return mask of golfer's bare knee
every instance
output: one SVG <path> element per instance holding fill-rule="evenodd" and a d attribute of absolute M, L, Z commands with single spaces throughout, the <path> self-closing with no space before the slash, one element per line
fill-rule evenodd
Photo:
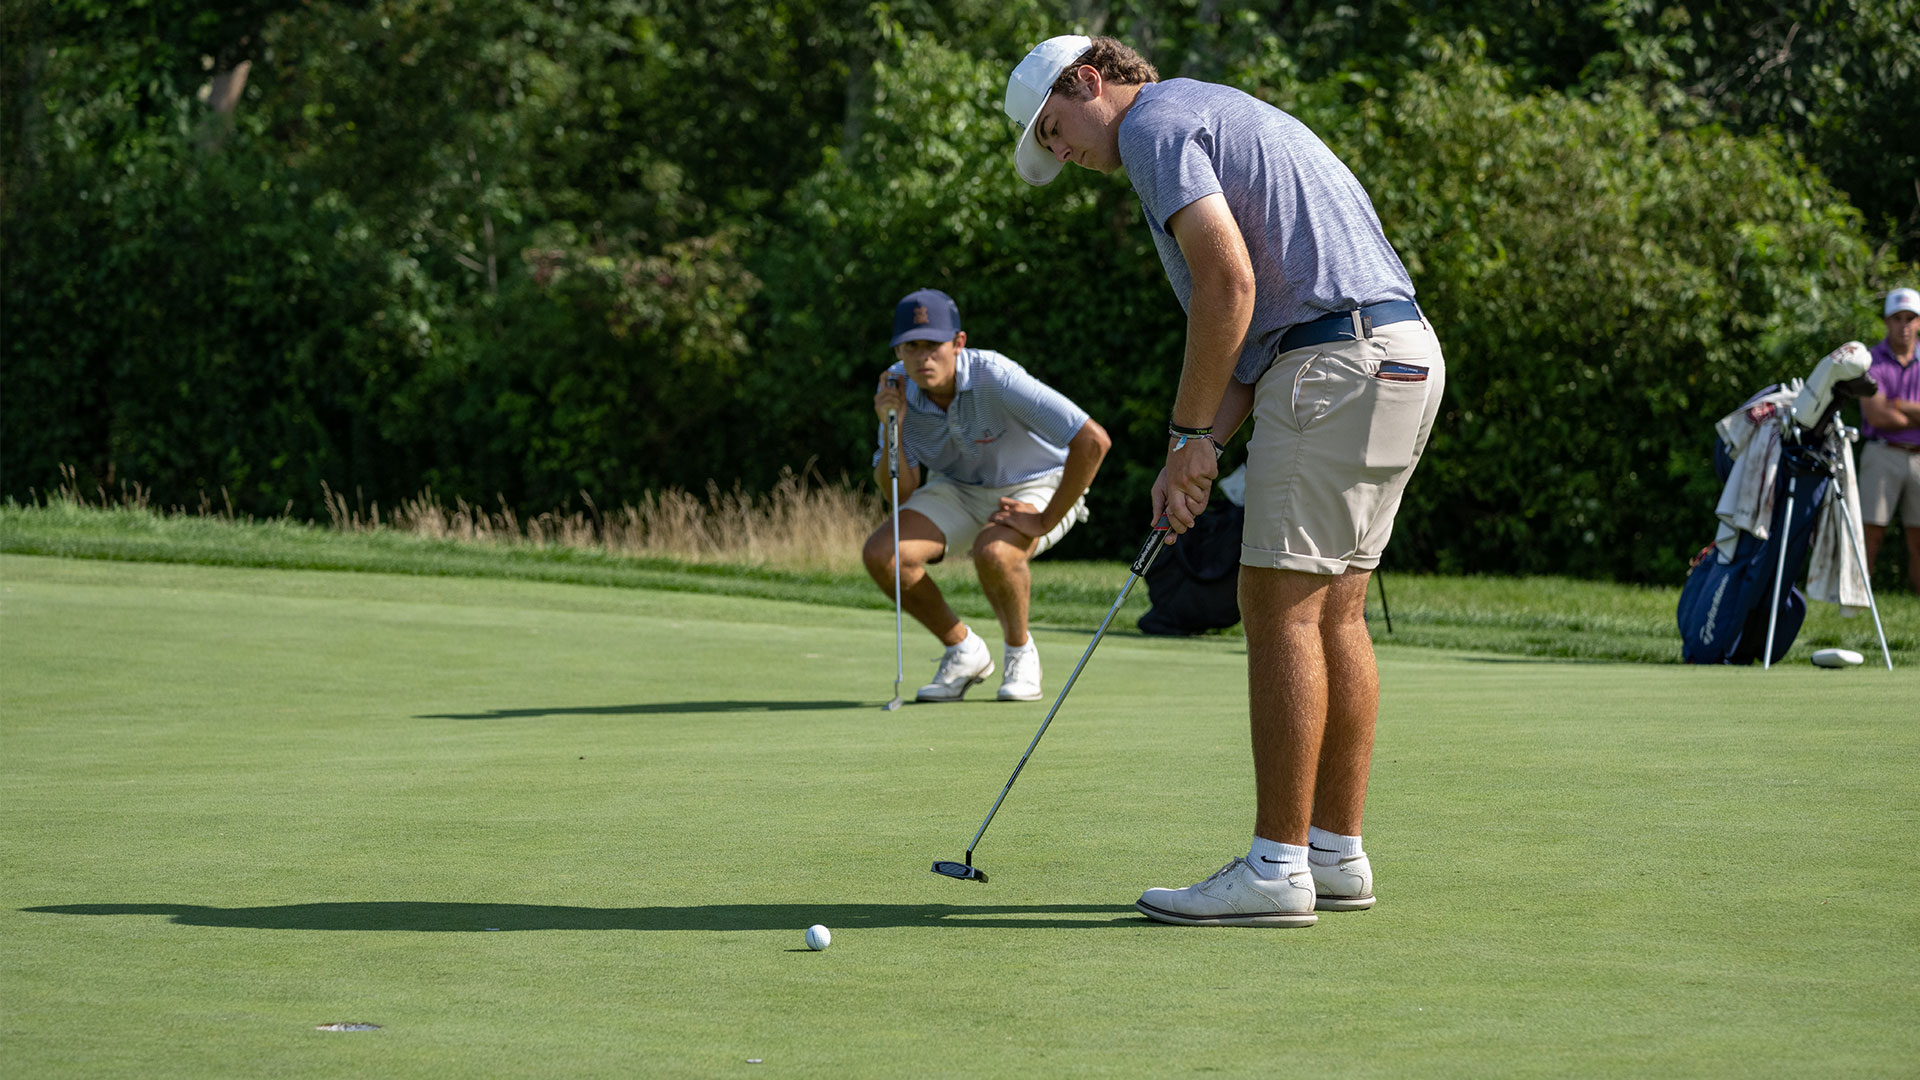
<path fill-rule="evenodd" d="M 1320 625 L 1327 630 L 1335 630 L 1365 621 L 1365 601 L 1367 585 L 1370 580 L 1370 571 L 1350 571 L 1328 580 L 1325 602 L 1321 608 Z"/>
<path fill-rule="evenodd" d="M 1328 579 L 1325 575 L 1295 571 L 1243 566 L 1240 581 L 1240 597 L 1243 611 L 1252 615 L 1249 621 L 1263 624 L 1275 632 L 1295 632 L 1317 633 L 1323 619 Z"/>
<path fill-rule="evenodd" d="M 885 577 L 890 579 L 892 572 L 893 545 L 891 528 L 883 528 L 870 535 L 863 549 L 863 561 L 869 572 L 877 578 Z"/>
<path fill-rule="evenodd" d="M 994 539 L 984 539 L 975 545 L 973 556 L 977 572 L 984 574 L 989 573 L 1002 577 L 1016 570 L 1027 561 L 1027 553 L 1023 549 L 1005 541 Z"/>

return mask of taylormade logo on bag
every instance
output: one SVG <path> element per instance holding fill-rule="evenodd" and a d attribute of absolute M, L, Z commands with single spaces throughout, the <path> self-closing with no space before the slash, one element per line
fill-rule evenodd
<path fill-rule="evenodd" d="M 1730 575 L 1723 578 L 1716 589 L 1705 621 L 1699 635 L 1699 641 L 1703 644 L 1711 644 L 1713 640 L 1713 627 L 1724 591 L 1731 579 Z"/>

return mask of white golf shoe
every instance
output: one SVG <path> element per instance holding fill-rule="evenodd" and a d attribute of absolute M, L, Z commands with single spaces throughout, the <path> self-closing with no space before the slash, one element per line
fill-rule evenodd
<path fill-rule="evenodd" d="M 1374 906 L 1373 877 L 1368 857 L 1363 854 L 1341 858 L 1337 863 L 1329 865 L 1311 864 L 1310 869 L 1316 892 L 1316 909 L 1328 911 L 1363 910 Z"/>
<path fill-rule="evenodd" d="M 1035 644 L 1030 637 L 1028 643 L 1019 647 L 1007 646 L 1003 653 L 1003 680 L 997 692 L 997 699 L 1003 701 L 1033 701 L 1041 699 L 1043 693 L 1041 683 L 1041 664 Z"/>
<path fill-rule="evenodd" d="M 1316 923 L 1314 880 L 1310 872 L 1298 871 L 1285 878 L 1262 879 L 1243 858 L 1237 857 L 1220 870 L 1195 885 L 1178 889 L 1155 888 L 1145 891 L 1135 905 L 1140 912 L 1157 921 L 1189 925 L 1304 927 Z"/>
<path fill-rule="evenodd" d="M 932 682 L 919 688 L 915 699 L 920 702 L 960 701 L 970 687 L 985 680 L 994 670 L 990 652 L 983 639 L 969 630 L 968 637 L 959 644 L 948 648 L 944 652 Z"/>

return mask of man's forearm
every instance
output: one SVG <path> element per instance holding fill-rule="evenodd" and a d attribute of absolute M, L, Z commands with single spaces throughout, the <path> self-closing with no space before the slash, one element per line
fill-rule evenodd
<path fill-rule="evenodd" d="M 919 486 L 919 470 L 908 465 L 902 452 L 898 470 L 899 484 L 899 500 L 904 503 Z M 884 462 L 874 468 L 874 476 L 876 484 L 884 498 L 892 498 L 893 479 Z"/>
<path fill-rule="evenodd" d="M 1185 356 L 1171 421 L 1185 427 L 1210 427 L 1234 369 L 1253 314 L 1256 284 L 1246 244 L 1224 198 L 1216 193 L 1196 201 L 1170 217 L 1167 226 L 1178 243 L 1191 277 Z"/>
<path fill-rule="evenodd" d="M 1253 292 L 1223 280 L 1204 287 L 1197 281 L 1190 305 L 1185 357 L 1172 416 L 1173 423 L 1190 427 L 1217 426 L 1217 416 L 1227 391 L 1253 311 Z"/>
<path fill-rule="evenodd" d="M 1063 520 L 1091 484 L 1110 446 L 1110 440 L 1102 428 L 1090 419 L 1068 444 L 1068 453 L 1059 485 L 1041 516 L 1045 527 L 1044 532 L 1049 532 Z"/>
<path fill-rule="evenodd" d="M 1873 398 L 1862 399 L 1861 406 L 1862 417 L 1865 423 L 1882 430 L 1899 431 L 1920 428 L 1920 402 L 1889 398 L 1881 394 Z"/>
<path fill-rule="evenodd" d="M 1230 377 L 1213 420 L 1213 439 L 1217 445 L 1224 446 L 1238 431 L 1252 411 L 1255 399 L 1255 387 Z"/>

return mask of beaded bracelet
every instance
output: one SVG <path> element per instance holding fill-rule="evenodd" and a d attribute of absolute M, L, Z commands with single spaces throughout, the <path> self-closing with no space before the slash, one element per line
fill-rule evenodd
<path fill-rule="evenodd" d="M 1200 440 L 1205 440 L 1211 444 L 1217 459 L 1224 453 L 1224 448 L 1214 441 L 1210 432 L 1197 435 L 1180 434 L 1176 436 L 1176 441 L 1170 452 L 1182 449 L 1189 441 Z"/>

